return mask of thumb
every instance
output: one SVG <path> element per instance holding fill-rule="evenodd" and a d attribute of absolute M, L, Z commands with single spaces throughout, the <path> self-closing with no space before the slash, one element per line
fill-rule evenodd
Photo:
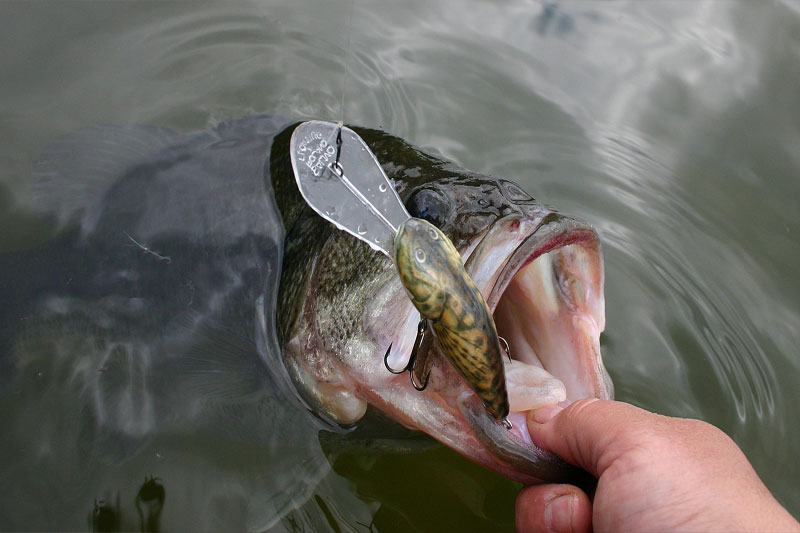
<path fill-rule="evenodd" d="M 579 466 L 598 478 L 613 463 L 615 459 L 633 444 L 631 436 L 637 434 L 637 429 L 652 422 L 655 415 L 626 403 L 609 400 L 587 399 L 575 402 L 562 409 L 556 406 L 542 408 L 530 413 L 528 417 L 528 428 L 533 441 L 541 447 L 558 455 L 571 464 Z"/>
<path fill-rule="evenodd" d="M 515 528 L 517 532 L 547 532 L 570 533 L 585 533 L 591 530 L 592 507 L 586 494 L 576 487 L 569 485 L 539 485 L 524 488 L 520 493 L 516 501 L 515 520 Z"/>

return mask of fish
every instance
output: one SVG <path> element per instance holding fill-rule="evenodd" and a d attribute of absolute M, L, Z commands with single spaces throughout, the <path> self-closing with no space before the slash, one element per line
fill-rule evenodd
<path fill-rule="evenodd" d="M 277 136 L 271 150 L 270 174 L 286 234 L 278 303 L 277 332 L 286 369 L 309 407 L 331 421 L 344 426 L 358 423 L 371 404 L 405 426 L 425 432 L 464 456 L 511 479 L 526 483 L 578 480 L 583 474 L 534 444 L 527 433 L 526 415 L 536 408 L 588 398 L 613 399 L 613 383 L 603 363 L 599 339 L 605 325 L 602 250 L 597 232 L 588 224 L 539 203 L 513 181 L 476 174 L 418 150 L 401 139 L 377 130 L 353 128 L 372 150 L 412 217 L 423 219 L 442 231 L 456 247 L 466 270 L 494 315 L 497 331 L 511 346 L 511 361 L 503 364 L 513 430 L 507 431 L 494 420 L 473 390 L 433 342 L 422 343 L 423 375 L 431 372 L 428 387 L 420 392 L 405 378 L 387 372 L 380 357 L 391 344 L 390 367 L 404 367 L 416 337 L 419 315 L 409 299 L 391 260 L 352 236 L 335 229 L 304 203 L 293 181 L 288 145 L 292 131 L 291 127 Z"/>
<path fill-rule="evenodd" d="M 17 469 L 49 468 L 31 442 L 58 442 L 55 462 L 69 468 L 74 456 L 85 458 L 74 464 L 127 465 L 161 435 L 213 434 L 220 450 L 244 442 L 281 452 L 260 456 L 261 468 L 297 473 L 294 481 L 284 476 L 257 476 L 242 488 L 258 504 L 247 526 L 263 530 L 309 496 L 330 466 L 319 446 L 320 432 L 349 433 L 377 412 L 407 428 L 427 434 L 471 460 L 516 481 L 527 483 L 579 479 L 583 473 L 530 442 L 525 415 L 538 407 L 587 397 L 612 398 L 613 386 L 601 358 L 599 336 L 605 325 L 602 252 L 598 235 L 590 225 L 540 204 L 513 181 L 476 174 L 423 152 L 384 131 L 355 128 L 375 154 L 410 214 L 435 226 L 451 240 L 510 348 L 511 360 L 501 359 L 513 430 L 506 430 L 485 408 L 482 401 L 427 334 L 419 349 L 419 376 L 431 375 L 427 389 L 419 392 L 406 377 L 388 373 L 382 357 L 391 344 L 390 366 L 400 368 L 407 361 L 416 338 L 419 315 L 404 289 L 392 260 L 321 219 L 302 199 L 292 173 L 288 144 L 297 121 L 266 114 L 221 122 L 197 133 L 179 133 L 159 126 L 90 126 L 54 141 L 35 164 L 29 186 L 13 200 L 42 222 L 40 231 L 24 248 L 0 251 L 0 364 L 2 397 L 26 408 L 4 410 L 3 422 L 23 452 L 1 471 L 13 477 L 0 477 L 10 487 Z M 209 448 L 199 464 L 224 466 Z"/>

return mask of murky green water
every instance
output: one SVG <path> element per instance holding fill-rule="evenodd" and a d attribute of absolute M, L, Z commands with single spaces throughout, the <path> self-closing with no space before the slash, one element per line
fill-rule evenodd
<path fill-rule="evenodd" d="M 535 197 L 594 223 L 605 245 L 607 309 L 604 356 L 620 399 L 666 414 L 701 418 L 720 426 L 739 443 L 775 496 L 800 517 L 799 466 L 793 455 L 800 440 L 797 385 L 800 374 L 800 288 L 796 274 L 800 253 L 800 5 L 795 2 L 397 2 L 79 2 L 0 2 L 0 251 L 23 250 L 47 241 L 50 230 L 32 215 L 24 195 L 34 161 L 54 137 L 87 125 L 140 123 L 194 132 L 222 120 L 258 112 L 334 120 L 381 128 L 475 171 L 516 179 Z M 70 393 L 70 362 L 63 362 L 49 374 L 30 367 L 0 387 L 1 529 L 86 529 L 98 499 L 116 510 L 121 527 L 136 530 L 165 494 L 159 520 L 163 529 L 264 527 L 272 522 L 271 508 L 295 508 L 273 527 L 318 530 L 510 530 L 517 486 L 445 450 L 422 443 L 401 455 L 357 448 L 321 452 L 316 435 L 285 433 L 284 463 L 268 460 L 255 440 L 215 441 L 217 435 L 189 430 L 167 432 L 115 455 L 72 424 L 82 406 Z M 267 502 L 263 487 L 277 480 L 308 487 L 296 501 Z M 9 341 L 17 332 L 6 311 L 0 368 L 7 377 L 17 375 Z M 218 419 L 248 421 L 251 414 L 236 411 Z M 258 404 L 270 417 L 279 406 Z M 137 426 L 119 426 L 135 435 Z"/>

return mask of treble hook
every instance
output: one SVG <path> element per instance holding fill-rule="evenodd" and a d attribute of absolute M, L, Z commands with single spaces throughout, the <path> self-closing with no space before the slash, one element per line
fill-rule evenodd
<path fill-rule="evenodd" d="M 505 346 L 505 351 L 508 358 L 509 362 L 511 361 L 509 344 L 508 343 L 504 337 L 498 335 L 498 340 L 502 342 Z"/>
<path fill-rule="evenodd" d="M 508 358 L 509 362 L 511 362 L 510 352 L 510 348 L 508 343 L 504 337 L 498 335 L 498 339 L 504 344 L 506 354 Z M 512 423 L 505 416 L 501 421 L 506 430 L 510 431 L 513 427 Z"/>
<path fill-rule="evenodd" d="M 391 373 L 397 375 L 401 374 L 408 370 L 408 365 L 400 370 L 395 370 L 390 367 L 388 363 L 388 358 L 390 354 L 392 346 L 391 342 L 385 353 L 384 360 L 384 364 L 387 370 Z M 411 362 L 409 359 L 409 363 Z M 412 356 L 413 358 L 413 353 Z"/>
<path fill-rule="evenodd" d="M 418 325 L 418 330 L 409 360 L 405 367 L 399 370 L 392 369 L 387 361 L 391 351 L 392 343 L 388 347 L 384 357 L 384 364 L 387 370 L 391 373 L 397 375 L 407 371 L 409 372 L 412 386 L 418 391 L 423 391 L 427 386 L 431 372 L 429 371 L 422 385 L 418 385 L 415 381 L 414 376 L 414 371 L 419 350 L 428 326 L 427 319 L 422 318 Z"/>
<path fill-rule="evenodd" d="M 420 386 L 415 382 L 414 373 L 412 368 L 409 373 L 412 386 L 418 391 L 420 392 L 424 391 L 427 387 L 431 373 L 430 369 L 425 378 L 424 383 Z"/>

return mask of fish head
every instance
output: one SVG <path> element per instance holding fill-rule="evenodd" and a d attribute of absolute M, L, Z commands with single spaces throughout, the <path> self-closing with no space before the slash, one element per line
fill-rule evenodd
<path fill-rule="evenodd" d="M 308 209 L 278 207 L 295 215 L 284 221 L 287 232 L 279 301 L 278 331 L 285 364 L 300 394 L 319 415 L 344 426 L 355 424 L 371 404 L 407 427 L 423 431 L 472 460 L 517 481 L 526 483 L 574 480 L 581 472 L 533 444 L 527 430 L 527 415 L 539 407 L 592 397 L 612 399 L 614 387 L 603 365 L 598 338 L 605 327 L 602 253 L 597 233 L 588 225 L 537 202 L 514 182 L 470 173 L 418 151 L 398 139 L 378 132 L 361 131 L 413 217 L 423 218 L 438 228 L 454 243 L 467 271 L 492 311 L 498 333 L 509 346 L 509 359 L 503 361 L 513 429 L 507 429 L 487 412 L 482 402 L 429 336 L 417 353 L 430 377 L 426 390 L 418 391 L 406 374 L 394 375 L 384 367 L 403 368 L 411 355 L 420 319 L 391 260 L 348 234 L 333 229 Z M 290 171 L 280 159 L 278 140 L 273 148 L 273 180 Z"/>

